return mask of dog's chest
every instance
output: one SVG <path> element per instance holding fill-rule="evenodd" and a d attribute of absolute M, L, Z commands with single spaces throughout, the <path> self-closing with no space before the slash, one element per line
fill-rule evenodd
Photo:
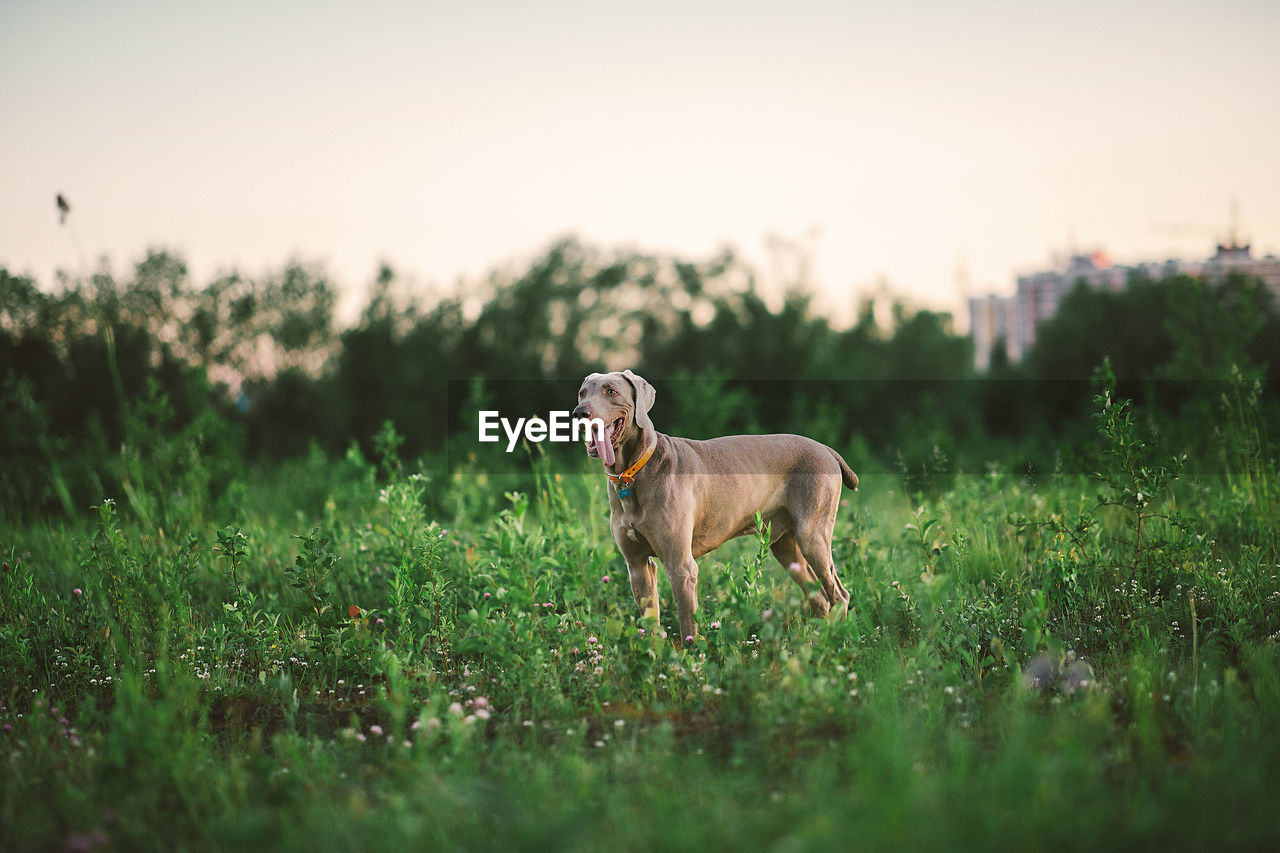
<path fill-rule="evenodd" d="M 620 498 L 615 497 L 611 507 L 611 519 L 616 533 L 624 536 L 632 542 L 641 543 L 647 541 L 644 534 L 646 519 L 644 509 L 634 497 Z"/>
<path fill-rule="evenodd" d="M 612 509 L 612 517 L 616 527 L 629 533 L 629 538 L 635 540 L 636 525 L 643 524 L 643 512 L 636 506 L 634 501 L 626 499 L 618 499 Z"/>

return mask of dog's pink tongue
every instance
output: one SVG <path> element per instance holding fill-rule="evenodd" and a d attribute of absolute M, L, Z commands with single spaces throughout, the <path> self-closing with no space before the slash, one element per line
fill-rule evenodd
<path fill-rule="evenodd" d="M 612 443 L 613 429 L 611 424 L 605 427 L 603 437 L 595 439 L 595 448 L 599 457 L 607 468 L 614 465 L 616 460 L 614 448 Z"/>

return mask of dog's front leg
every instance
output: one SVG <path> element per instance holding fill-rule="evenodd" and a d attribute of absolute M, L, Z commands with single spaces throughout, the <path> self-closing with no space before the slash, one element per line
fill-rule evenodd
<path fill-rule="evenodd" d="M 687 550 L 680 554 L 663 561 L 675 597 L 680 627 L 681 640 L 686 642 L 697 635 L 697 626 L 694 616 L 698 606 L 697 589 L 698 567 L 690 552 Z"/>
<path fill-rule="evenodd" d="M 659 618 L 659 600 L 658 596 L 656 567 L 652 559 L 647 557 L 637 559 L 625 554 L 632 592 L 643 618 L 652 618 L 656 623 Z"/>
<path fill-rule="evenodd" d="M 659 601 L 656 568 L 652 558 L 653 552 L 630 526 L 618 526 L 613 530 L 615 542 L 626 563 L 632 592 L 643 619 L 651 616 L 656 623 L 659 613 Z"/>

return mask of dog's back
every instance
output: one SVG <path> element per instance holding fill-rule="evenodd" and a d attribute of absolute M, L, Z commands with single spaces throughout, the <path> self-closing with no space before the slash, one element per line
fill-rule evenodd
<path fill-rule="evenodd" d="M 794 434 L 766 434 L 725 436 L 704 440 L 670 437 L 673 449 L 680 457 L 679 470 L 684 473 L 721 474 L 765 474 L 773 476 L 809 475 L 813 476 L 836 475 L 850 489 L 857 489 L 859 479 L 835 449 L 810 438 Z"/>

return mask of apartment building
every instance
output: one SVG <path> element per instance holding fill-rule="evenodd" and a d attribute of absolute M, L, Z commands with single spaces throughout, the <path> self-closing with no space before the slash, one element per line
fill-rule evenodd
<path fill-rule="evenodd" d="M 1200 261 L 1171 260 L 1114 266 L 1104 252 L 1072 255 L 1066 263 L 1055 268 L 1019 276 L 1014 296 L 991 295 L 969 299 L 970 333 L 974 340 L 975 366 L 980 372 L 988 369 L 997 346 L 1002 342 L 1011 363 L 1021 361 L 1035 344 L 1038 327 L 1054 316 L 1066 295 L 1082 282 L 1090 288 L 1118 291 L 1127 287 L 1131 278 L 1138 276 L 1158 280 L 1184 274 L 1214 282 L 1221 281 L 1234 272 L 1258 278 L 1280 299 L 1280 259 L 1274 255 L 1258 258 L 1253 257 L 1250 245 L 1231 240 L 1218 246 L 1214 256 Z"/>

